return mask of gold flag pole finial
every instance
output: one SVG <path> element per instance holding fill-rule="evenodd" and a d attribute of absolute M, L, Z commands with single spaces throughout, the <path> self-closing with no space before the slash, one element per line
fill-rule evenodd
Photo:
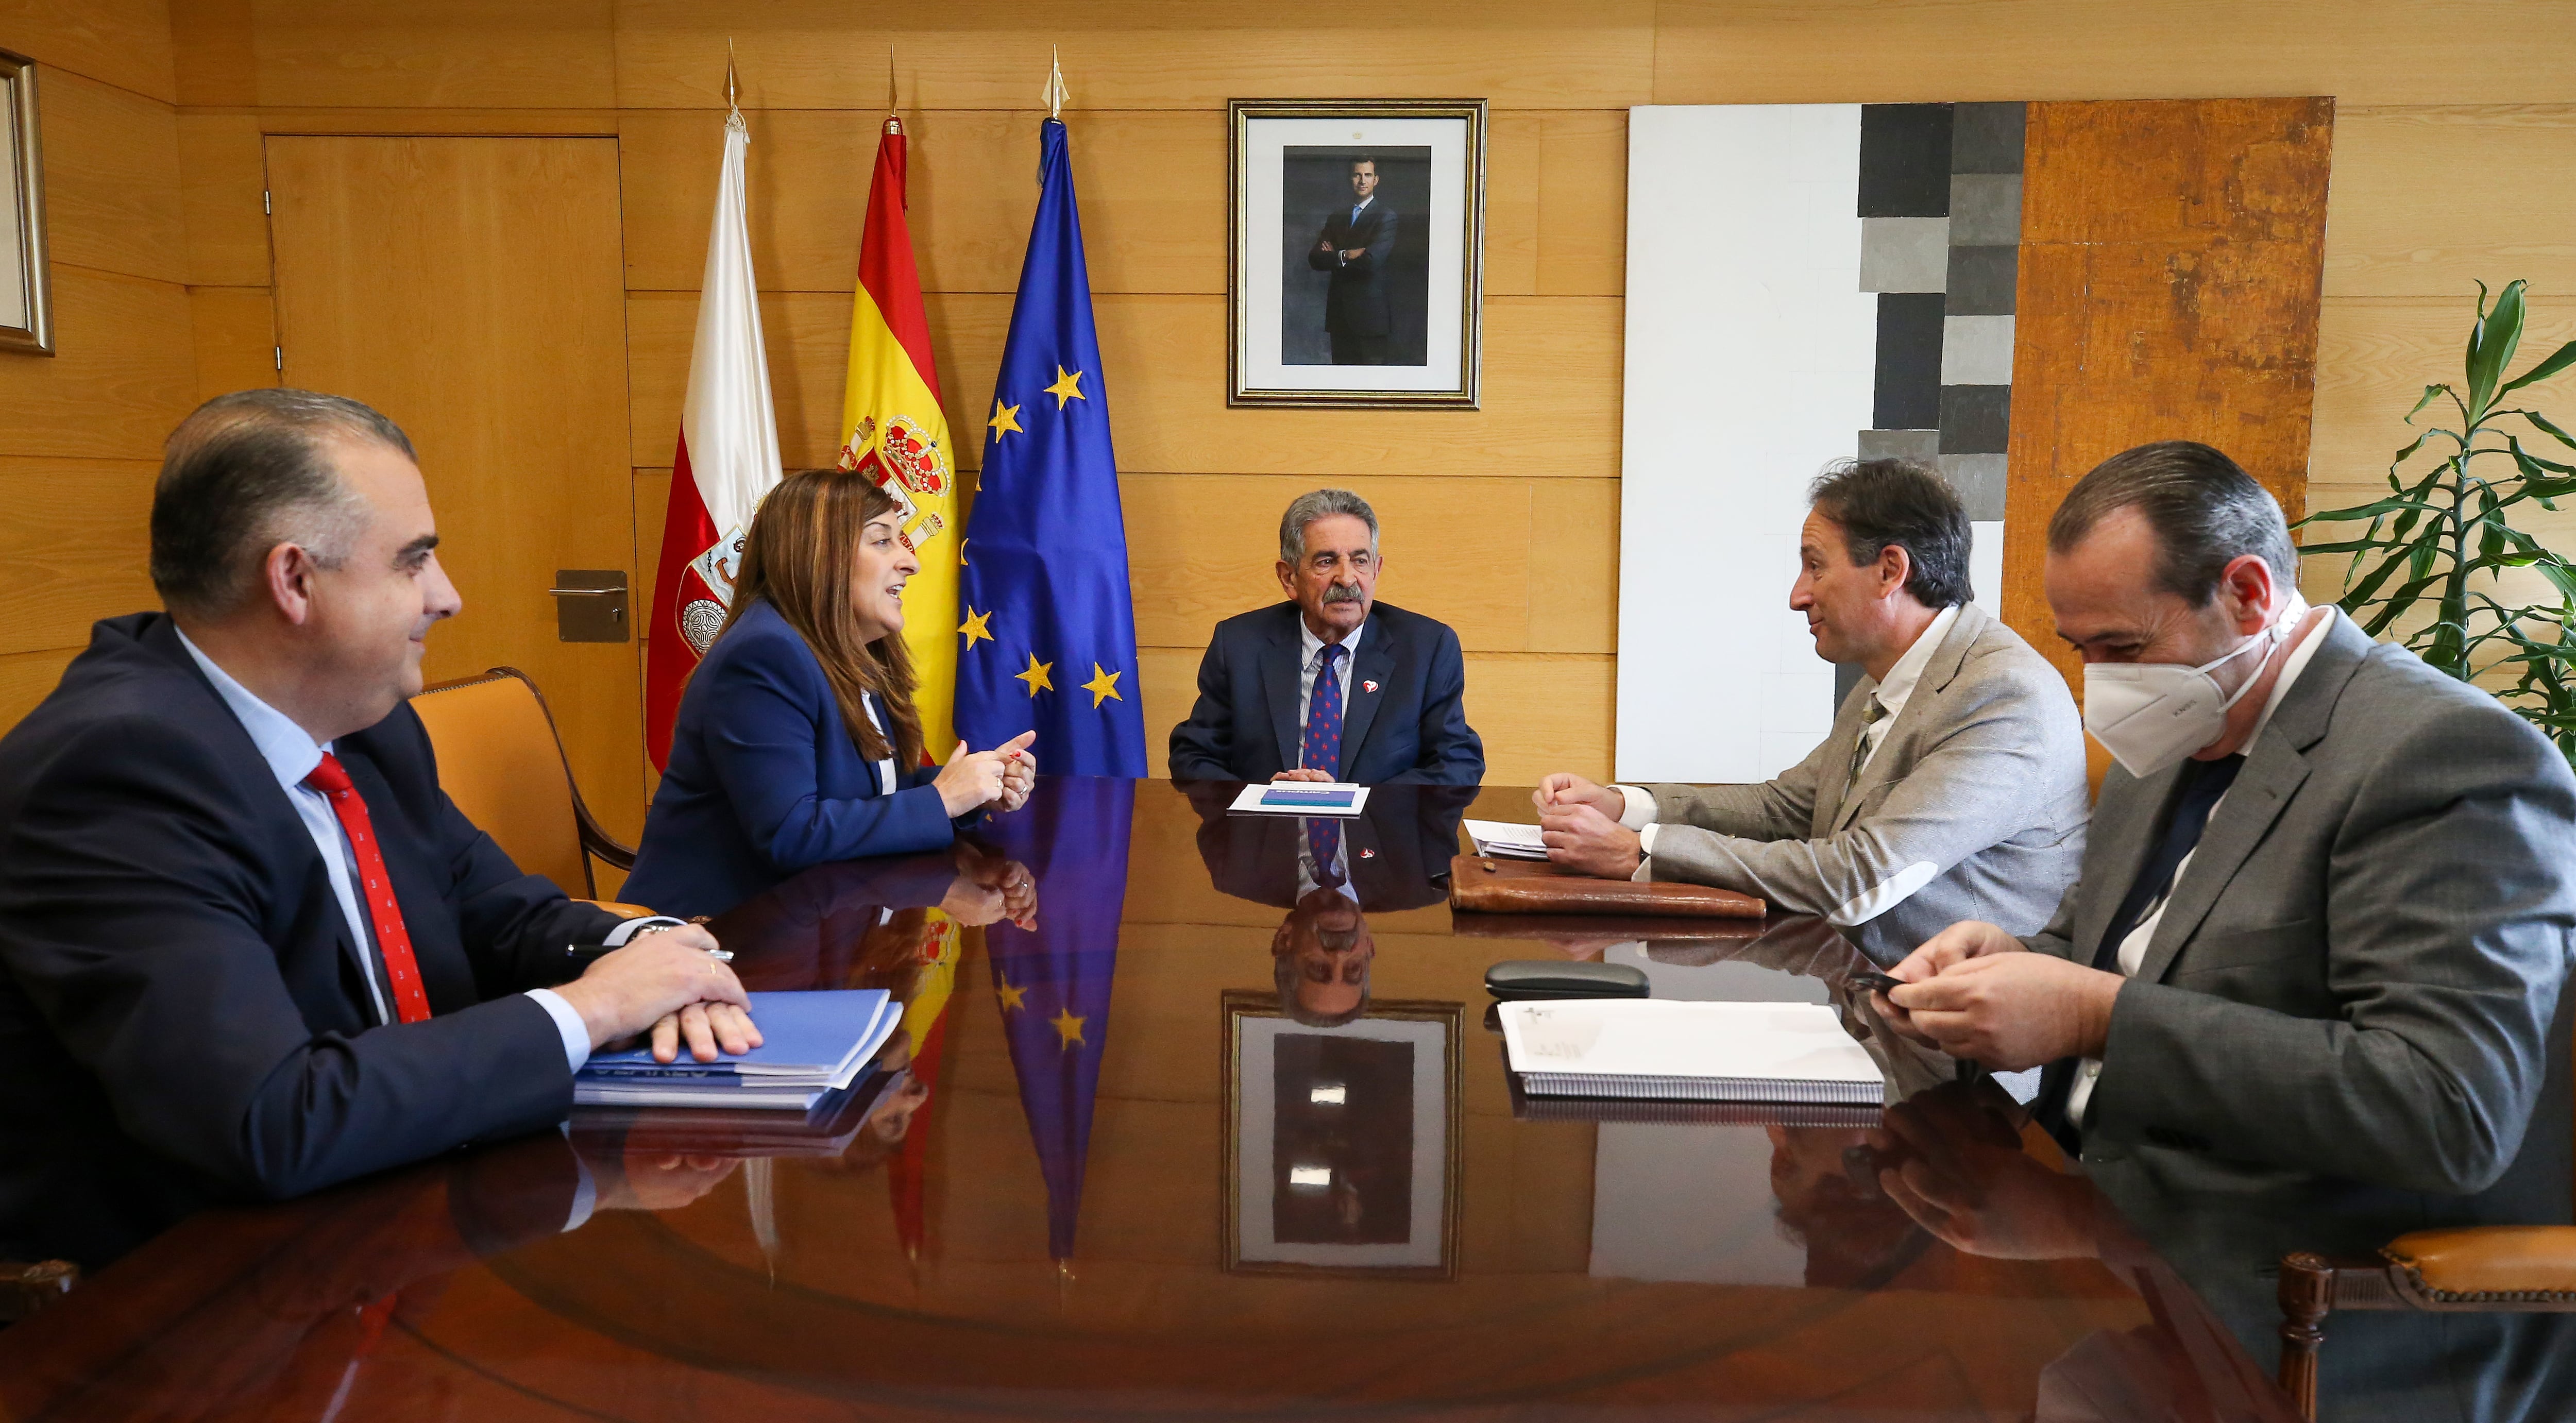
<path fill-rule="evenodd" d="M 729 110 L 738 113 L 736 60 L 734 39 L 728 35 L 728 55 L 726 75 L 726 93 Z"/>
<path fill-rule="evenodd" d="M 1051 73 L 1045 89 L 1042 93 L 1042 100 L 1047 104 L 1050 118 L 1060 120 L 1061 108 L 1070 98 L 1064 84 L 1060 66 L 1060 53 L 1056 46 L 1051 45 Z"/>
<path fill-rule="evenodd" d="M 895 50 L 890 42 L 888 54 L 888 112 L 883 131 L 889 135 L 901 135 L 903 131 L 898 112 Z"/>

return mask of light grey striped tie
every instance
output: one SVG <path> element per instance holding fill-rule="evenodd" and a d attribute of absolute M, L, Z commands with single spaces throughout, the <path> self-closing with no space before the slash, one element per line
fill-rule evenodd
<path fill-rule="evenodd" d="M 1873 745 L 1870 736 L 1870 730 L 1889 714 L 1874 692 L 1864 706 L 1864 719 L 1855 747 L 1846 780 L 1845 795 L 1847 796 L 1872 753 Z"/>

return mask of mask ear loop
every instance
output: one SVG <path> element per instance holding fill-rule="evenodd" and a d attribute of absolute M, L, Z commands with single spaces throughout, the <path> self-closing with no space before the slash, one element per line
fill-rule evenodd
<path fill-rule="evenodd" d="M 2236 649 L 2200 669 L 2203 676 L 2216 667 L 2239 656 L 2259 642 L 2264 643 L 2263 659 L 2267 659 L 2288 641 L 2297 622 L 2304 620 L 2313 609 L 2294 590 L 2292 603 L 2257 637 L 2248 639 Z M 2262 678 L 2259 669 L 2234 693 L 2225 698 L 2220 707 L 2222 714 L 2230 711 L 2245 698 Z"/>

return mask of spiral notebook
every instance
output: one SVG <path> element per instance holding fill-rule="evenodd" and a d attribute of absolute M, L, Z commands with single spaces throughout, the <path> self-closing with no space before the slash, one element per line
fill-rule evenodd
<path fill-rule="evenodd" d="M 1509 1064 L 1530 1097 L 1583 1097 L 1667 1101 L 1880 1105 L 1885 1099 L 1885 1080 L 1877 1061 L 1846 1032 L 1832 1007 L 1811 1003 L 1691 1002 L 1646 999 L 1517 1001 L 1500 1006 Z"/>

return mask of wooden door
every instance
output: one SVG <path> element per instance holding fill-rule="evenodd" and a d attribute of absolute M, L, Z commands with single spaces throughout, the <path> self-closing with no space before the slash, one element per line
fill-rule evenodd
<path fill-rule="evenodd" d="M 639 643 L 560 642 L 550 587 L 557 569 L 622 569 L 636 588 L 617 148 L 612 138 L 271 136 L 266 142 L 284 383 L 359 399 L 390 415 L 412 437 L 442 533 L 440 556 L 464 600 L 461 614 L 431 635 L 424 673 L 433 682 L 508 664 L 530 673 L 547 697 L 581 790 L 609 829 L 632 842 L 645 806 Z"/>

